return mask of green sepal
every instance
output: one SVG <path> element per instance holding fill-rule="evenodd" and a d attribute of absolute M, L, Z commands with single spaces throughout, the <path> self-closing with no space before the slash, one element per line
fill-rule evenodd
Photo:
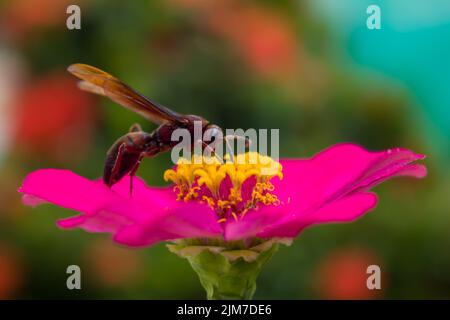
<path fill-rule="evenodd" d="M 219 239 L 208 239 L 206 244 L 204 239 L 185 239 L 177 241 L 175 244 L 167 244 L 169 250 L 188 260 L 194 270 L 198 275 L 202 286 L 206 289 L 208 299 L 251 299 L 256 289 L 256 280 L 263 266 L 272 256 L 277 251 L 279 242 L 288 245 L 291 243 L 291 239 L 273 239 L 267 240 L 253 239 L 252 243 L 238 242 L 225 242 Z"/>

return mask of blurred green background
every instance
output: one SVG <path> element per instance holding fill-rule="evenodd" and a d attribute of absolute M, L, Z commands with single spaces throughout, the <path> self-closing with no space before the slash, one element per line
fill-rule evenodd
<path fill-rule="evenodd" d="M 401 146 L 425 154 L 429 175 L 425 180 L 395 179 L 375 188 L 381 199 L 376 211 L 351 224 L 321 226 L 308 229 L 288 248 L 282 248 L 267 265 L 260 276 L 255 298 L 268 299 L 353 298 L 450 298 L 450 5 L 449 1 L 395 0 L 318 0 L 302 1 L 174 0 L 130 1 L 8 0 L 0 3 L 0 298 L 75 298 L 203 299 L 205 295 L 195 274 L 187 263 L 168 251 L 162 243 L 148 249 L 134 250 L 113 245 L 107 235 L 91 234 L 78 230 L 68 232 L 57 229 L 54 221 L 72 212 L 48 205 L 33 209 L 23 206 L 16 190 L 27 172 L 44 167 L 67 168 L 92 179 L 101 176 L 105 152 L 116 138 L 126 132 L 132 123 L 139 122 L 148 132 L 156 127 L 110 101 L 80 91 L 65 70 L 70 63 L 83 62 L 105 69 L 150 97 L 182 113 L 199 114 L 225 128 L 280 128 L 281 157 L 307 157 L 335 143 L 351 140 L 373 150 Z M 162 172 L 170 166 L 169 154 L 145 161 L 138 173 L 150 184 L 163 185 Z M 369 291 L 365 288 L 366 266 L 379 263 L 383 274 L 382 291 Z M 82 268 L 82 290 L 69 291 L 66 287 L 66 267 L 73 263 Z M 381 31 L 366 28 L 366 7 L 374 2 L 381 7 Z M 81 9 L 81 30 L 67 30 L 66 25 L 66 6 L 77 3 Z"/>

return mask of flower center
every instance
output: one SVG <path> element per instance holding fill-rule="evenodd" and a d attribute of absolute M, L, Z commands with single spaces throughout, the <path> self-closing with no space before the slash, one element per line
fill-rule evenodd
<path fill-rule="evenodd" d="M 165 171 L 164 176 L 165 181 L 171 181 L 175 184 L 174 191 L 178 193 L 177 200 L 182 201 L 197 201 L 208 204 L 219 216 L 219 222 L 224 222 L 231 217 L 237 220 L 243 217 L 248 210 L 257 208 L 259 204 L 270 205 L 278 205 L 280 201 L 274 193 L 274 185 L 269 181 L 276 176 L 283 179 L 281 164 L 269 157 L 261 155 L 256 152 L 248 152 L 244 154 L 235 155 L 232 162 L 226 155 L 223 163 L 215 157 L 194 156 L 191 160 L 181 158 L 176 167 Z"/>

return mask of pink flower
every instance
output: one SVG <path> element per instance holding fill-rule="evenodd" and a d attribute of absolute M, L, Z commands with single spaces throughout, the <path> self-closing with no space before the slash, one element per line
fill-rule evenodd
<path fill-rule="evenodd" d="M 172 170 L 165 171 L 165 179 L 174 182 L 175 186 L 159 188 L 147 186 L 143 180 L 136 178 L 132 198 L 129 194 L 129 178 L 125 178 L 110 189 L 100 180 L 91 181 L 68 170 L 46 169 L 38 170 L 28 175 L 19 190 L 26 204 L 33 205 L 47 202 L 78 211 L 79 215 L 59 220 L 56 224 L 63 229 L 81 228 L 89 232 L 107 232 L 113 234 L 114 241 L 131 246 L 148 246 L 160 241 L 188 238 L 222 238 L 226 241 L 253 238 L 294 238 L 306 227 L 317 224 L 347 222 L 355 220 L 374 208 L 377 202 L 377 196 L 368 190 L 387 179 L 396 176 L 411 176 L 422 179 L 426 174 L 426 167 L 414 162 L 425 157 L 405 149 L 395 149 L 379 152 L 369 152 L 354 144 L 337 144 L 308 159 L 275 161 L 261 156 L 257 165 L 222 164 L 187 164 L 181 163 Z M 268 175 L 262 173 L 266 165 L 275 166 L 275 171 Z"/>

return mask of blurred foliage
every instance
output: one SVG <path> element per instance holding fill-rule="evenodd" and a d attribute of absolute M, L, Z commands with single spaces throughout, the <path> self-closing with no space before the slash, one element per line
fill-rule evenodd
<path fill-rule="evenodd" d="M 124 249 L 110 243 L 107 236 L 88 234 L 79 230 L 64 233 L 55 227 L 54 220 L 69 215 L 69 211 L 47 205 L 32 209 L 22 206 L 17 189 L 26 173 L 41 167 L 67 168 L 90 178 L 101 176 L 105 151 L 133 122 L 140 122 L 148 132 L 156 126 L 103 98 L 93 97 L 75 89 L 75 83 L 67 80 L 65 69 L 70 63 L 85 62 L 109 71 L 146 95 L 182 113 L 199 114 L 226 128 L 280 128 L 282 157 L 308 157 L 330 145 L 344 141 L 359 143 L 370 149 L 385 149 L 399 145 L 428 155 L 429 176 L 423 181 L 397 179 L 377 188 L 381 200 L 376 210 L 353 224 L 323 226 L 306 230 L 290 248 L 281 248 L 261 274 L 255 298 L 271 299 L 328 298 L 450 298 L 450 238 L 449 165 L 438 141 L 447 141 L 421 114 L 421 101 L 415 101 L 415 92 L 392 77 L 354 64 L 329 21 L 312 9 L 311 1 L 170 0 L 166 1 L 75 1 L 82 9 L 82 29 L 70 31 L 65 26 L 67 0 L 7 0 L 0 3 L 0 95 L 10 94 L 15 98 L 0 107 L 2 122 L 12 124 L 5 136 L 9 139 L 0 152 L 0 298 L 110 298 L 181 299 L 204 298 L 204 292 L 189 264 L 171 253 L 161 244 L 147 250 Z M 368 264 L 378 264 L 383 270 L 383 289 L 375 296 L 363 290 L 348 270 L 364 271 Z M 162 171 L 170 166 L 168 154 L 144 161 L 139 173 L 150 184 L 163 184 Z M 71 264 L 78 264 L 83 271 L 82 291 L 66 290 L 66 267 Z M 421 79 L 430 82 L 428 95 L 433 95 L 433 79 Z"/>

